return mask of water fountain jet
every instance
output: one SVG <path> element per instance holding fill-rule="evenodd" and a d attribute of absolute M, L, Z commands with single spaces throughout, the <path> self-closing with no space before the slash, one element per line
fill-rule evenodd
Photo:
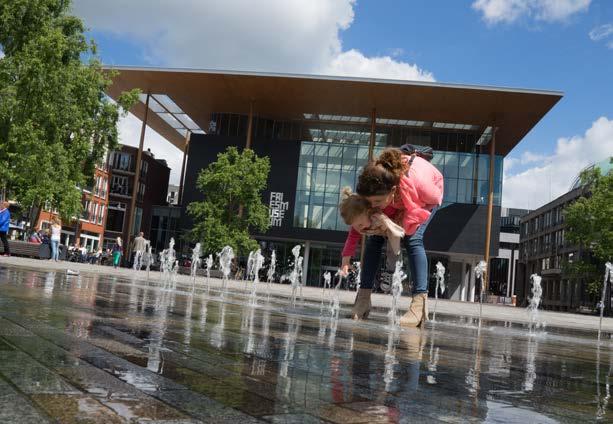
<path fill-rule="evenodd" d="M 234 253 L 232 247 L 226 245 L 218 255 L 219 259 L 220 267 L 223 276 L 222 283 L 221 298 L 223 298 L 227 287 L 229 276 L 231 269 L 232 260 L 234 259 Z"/>
<path fill-rule="evenodd" d="M 192 252 L 192 259 L 191 264 L 190 275 L 192 279 L 192 291 L 195 287 L 196 278 L 197 274 L 197 271 L 201 263 L 200 255 L 201 253 L 201 244 L 197 242 Z"/>
<path fill-rule="evenodd" d="M 613 265 L 610 261 L 605 264 L 605 271 L 601 299 L 599 303 L 600 315 L 598 334 L 598 341 L 600 341 L 601 337 L 602 322 L 604 313 L 605 305 L 605 299 L 607 291 L 607 284 L 613 282 Z"/>
<path fill-rule="evenodd" d="M 403 271 L 402 266 L 403 264 L 401 260 L 397 260 L 394 273 L 392 277 L 391 293 L 392 295 L 392 305 L 390 310 L 388 314 L 389 320 L 389 325 L 394 328 L 398 328 L 400 323 L 400 318 L 398 315 L 398 306 L 403 289 L 402 282 L 406 275 Z"/>
<path fill-rule="evenodd" d="M 532 284 L 532 296 L 529 300 L 529 304 L 527 308 L 529 313 L 530 319 L 529 330 L 531 335 L 537 329 L 543 325 L 538 321 L 539 315 L 538 309 L 540 305 L 543 291 L 541 284 L 541 277 L 535 273 L 530 276 L 530 280 Z"/>
<path fill-rule="evenodd" d="M 263 265 L 264 257 L 261 253 L 260 248 L 253 254 L 253 263 L 252 267 L 254 276 L 252 288 L 250 298 L 250 303 L 253 307 L 257 305 L 257 289 L 259 282 L 259 273 Z"/>

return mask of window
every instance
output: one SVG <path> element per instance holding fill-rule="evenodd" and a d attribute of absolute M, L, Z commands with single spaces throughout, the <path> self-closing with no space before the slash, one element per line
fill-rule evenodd
<path fill-rule="evenodd" d="M 135 207 L 135 212 L 134 221 L 133 225 L 132 234 L 135 235 L 141 230 L 142 214 L 142 208 Z"/>
<path fill-rule="evenodd" d="M 144 199 L 145 191 L 145 184 L 139 182 L 138 185 L 138 192 L 137 194 L 138 200 L 142 201 Z"/>
<path fill-rule="evenodd" d="M 129 184 L 129 180 L 127 176 L 113 175 L 111 182 L 111 193 L 114 194 L 122 195 L 126 196 L 130 196 Z"/>
<path fill-rule="evenodd" d="M 90 201 L 88 200 L 86 200 L 83 205 L 82 213 L 81 215 L 81 219 L 85 220 L 89 220 L 90 208 Z"/>
<path fill-rule="evenodd" d="M 106 227 L 107 230 L 117 232 L 123 232 L 123 227 L 125 215 L 125 210 L 121 210 L 113 209 L 109 207 L 108 211 Z"/>
<path fill-rule="evenodd" d="M 143 160 L 142 162 L 141 160 L 141 166 L 140 175 L 142 178 L 146 178 L 148 170 L 148 162 Z"/>
<path fill-rule="evenodd" d="M 106 229 L 110 231 L 119 232 L 123 232 L 123 227 L 126 207 L 125 203 L 115 202 L 109 203 L 107 216 Z"/>
<path fill-rule="evenodd" d="M 134 172 L 134 167 L 133 155 L 127 153 L 117 152 L 118 151 L 111 153 L 110 160 L 110 164 L 113 169 L 125 171 Z"/>
<path fill-rule="evenodd" d="M 102 225 L 104 220 L 104 214 L 105 206 L 101 204 L 98 210 L 97 221 L 98 225 Z"/>

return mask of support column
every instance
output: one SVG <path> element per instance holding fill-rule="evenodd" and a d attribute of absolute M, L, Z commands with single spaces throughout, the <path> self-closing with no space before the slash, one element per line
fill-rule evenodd
<path fill-rule="evenodd" d="M 248 124 L 246 140 L 246 148 L 249 149 L 251 148 L 252 140 L 252 136 L 253 114 L 253 100 L 250 101 L 248 120 Z"/>
<path fill-rule="evenodd" d="M 303 286 L 305 286 L 308 279 L 309 257 L 310 259 L 310 241 L 305 241 L 305 248 L 303 258 L 303 263 L 302 282 Z"/>
<path fill-rule="evenodd" d="M 127 232 L 123 233 L 128 235 L 124 236 L 125 240 L 123 240 L 124 246 L 127 253 L 126 258 L 129 258 L 131 253 L 131 245 L 132 231 L 135 215 L 136 201 L 138 190 L 138 185 L 140 177 L 141 162 L 148 116 L 150 94 L 147 93 L 145 104 L 145 111 L 144 118 L 142 122 L 139 146 L 137 153 L 135 171 L 134 182 L 132 192 L 132 196 L 130 204 L 130 209 L 127 211 L 129 215 L 127 222 L 128 222 Z"/>
<path fill-rule="evenodd" d="M 369 144 L 369 148 L 368 157 L 369 161 L 373 159 L 374 147 L 376 139 L 376 110 L 374 107 L 371 112 L 371 127 Z"/>
<path fill-rule="evenodd" d="M 506 293 L 506 297 L 510 297 L 511 295 L 510 293 L 511 285 L 512 265 L 514 250 L 511 250 L 511 255 L 509 259 L 508 260 L 507 281 Z"/>
<path fill-rule="evenodd" d="M 510 283 L 511 287 L 511 291 L 510 296 L 514 296 L 515 286 L 516 270 L 516 266 L 515 249 L 513 249 L 511 253 L 511 279 Z"/>
<path fill-rule="evenodd" d="M 370 161 L 372 161 L 374 153 L 374 147 L 376 139 L 376 108 L 373 108 L 371 112 L 371 127 L 369 144 L 368 159 Z M 363 267 L 365 247 L 366 236 L 362 235 L 361 242 L 360 262 Z"/>
<path fill-rule="evenodd" d="M 184 146 L 184 151 L 181 170 L 180 183 L 178 195 L 178 205 L 181 206 L 182 204 L 183 193 L 184 185 L 185 171 L 187 156 L 189 148 L 189 144 L 191 136 L 191 132 L 187 129 L 186 132 Z"/>
<path fill-rule="evenodd" d="M 460 301 L 466 301 L 467 287 L 469 283 L 469 277 L 470 273 L 467 273 L 467 265 L 466 261 L 462 260 L 462 277 L 461 284 L 460 297 Z"/>
<path fill-rule="evenodd" d="M 484 275 L 484 279 L 483 283 L 485 294 L 489 291 L 490 257 L 491 232 L 493 213 L 493 202 L 494 180 L 495 152 L 496 130 L 495 125 L 492 125 L 492 137 L 489 144 L 489 156 L 490 160 L 489 167 L 489 179 L 488 202 L 485 247 L 485 253 L 484 257 L 487 265 L 487 269 Z"/>

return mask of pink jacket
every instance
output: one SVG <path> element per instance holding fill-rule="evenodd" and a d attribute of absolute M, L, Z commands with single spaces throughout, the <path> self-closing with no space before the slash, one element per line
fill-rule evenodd
<path fill-rule="evenodd" d="M 407 175 L 401 177 L 395 202 L 384 209 L 383 213 L 392 218 L 400 211 L 403 213 L 402 224 L 406 235 L 413 235 L 418 227 L 430 217 L 430 211 L 433 207 L 442 203 L 444 188 L 443 177 L 436 167 L 423 158 L 415 157 Z M 341 256 L 352 256 L 362 235 L 352 227 L 349 232 Z M 410 157 L 405 155 L 405 162 L 409 161 Z"/>

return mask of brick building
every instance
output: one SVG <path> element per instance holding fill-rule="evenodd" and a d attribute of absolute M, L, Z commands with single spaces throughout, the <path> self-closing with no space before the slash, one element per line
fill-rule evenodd
<path fill-rule="evenodd" d="M 170 172 L 165 160 L 155 158 L 154 154 L 148 150 L 143 152 L 139 179 L 135 178 L 137 147 L 122 145 L 119 150 L 109 153 L 108 162 L 110 187 L 109 192 L 108 217 L 106 221 L 104 248 L 111 247 L 118 235 L 124 240 L 124 246 L 128 246 L 129 241 L 140 231 L 145 232 L 145 237 L 149 239 L 149 230 L 151 226 L 151 216 L 154 205 L 166 205 Z M 134 211 L 130 209 L 133 196 L 136 196 Z M 132 229 L 128 229 L 131 215 L 134 214 Z"/>
<path fill-rule="evenodd" d="M 83 188 L 82 191 L 82 199 L 83 209 L 80 217 L 69 223 L 63 223 L 61 243 L 65 245 L 75 245 L 84 246 L 91 250 L 97 250 L 99 246 L 104 243 L 104 230 L 109 198 L 109 174 L 106 166 L 96 168 L 92 186 Z M 42 210 L 35 228 L 40 229 L 50 228 L 52 218 L 57 214 L 53 211 L 47 210 Z"/>

